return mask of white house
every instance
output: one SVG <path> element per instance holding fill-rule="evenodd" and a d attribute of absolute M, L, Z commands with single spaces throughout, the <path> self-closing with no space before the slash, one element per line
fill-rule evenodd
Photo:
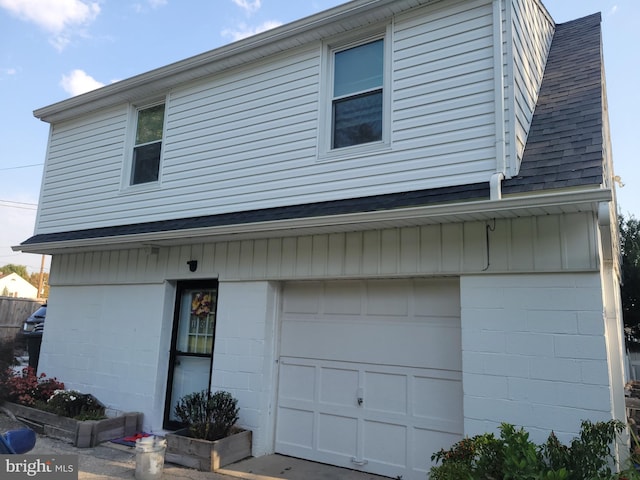
<path fill-rule="evenodd" d="M 495 430 L 502 421 L 524 426 L 540 442 L 553 430 L 564 441 L 579 431 L 581 420 L 625 419 L 616 216 L 599 13 L 557 26 L 539 0 L 354 0 L 341 6 L 35 111 L 35 116 L 51 125 L 35 235 L 14 249 L 52 256 L 48 328 L 42 346 L 40 368 L 74 388 L 91 393 L 115 410 L 144 412 L 144 429 L 159 432 L 176 428 L 172 407 L 181 395 L 205 388 L 228 390 L 239 399 L 241 424 L 253 430 L 253 455 L 275 452 L 404 479 L 425 479 L 431 453 L 465 436 Z"/>
<path fill-rule="evenodd" d="M 38 289 L 16 273 L 12 273 L 4 275 L 0 273 L 0 296 L 38 299 Z"/>

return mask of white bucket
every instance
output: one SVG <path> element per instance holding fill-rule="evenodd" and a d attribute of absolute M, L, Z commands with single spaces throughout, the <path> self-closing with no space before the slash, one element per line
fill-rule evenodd
<path fill-rule="evenodd" d="M 136 456 L 136 463 L 135 478 L 138 480 L 158 480 L 162 479 L 165 453 L 167 443 L 165 439 L 153 436 L 138 439 L 135 446 Z"/>

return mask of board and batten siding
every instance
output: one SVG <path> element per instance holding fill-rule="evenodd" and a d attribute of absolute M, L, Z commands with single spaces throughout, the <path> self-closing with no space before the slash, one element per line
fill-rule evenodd
<path fill-rule="evenodd" d="M 42 208 L 35 231 L 40 234 L 259 209 L 488 181 L 495 170 L 495 106 L 491 0 L 476 0 L 469 2 L 440 2 L 396 17 L 390 27 L 392 63 L 390 146 L 352 155 L 326 158 L 318 153 L 319 118 L 324 80 L 322 43 L 309 44 L 287 52 L 175 88 L 168 95 L 161 179 L 157 188 L 121 188 L 126 154 L 127 104 L 52 127 L 42 198 Z"/>
<path fill-rule="evenodd" d="M 517 165 L 511 165 L 517 169 L 510 174 L 516 175 L 521 162 L 531 122 L 538 98 L 539 91 L 545 69 L 548 54 L 555 29 L 555 24 L 538 3 L 527 0 L 511 0 L 511 51 L 513 70 L 513 93 L 514 97 L 511 101 L 514 107 L 512 120 L 515 124 L 516 154 Z"/>
<path fill-rule="evenodd" d="M 168 279 L 218 278 L 223 281 L 280 280 L 340 278 L 404 277 L 420 275 L 458 275 L 466 273 L 593 271 L 598 269 L 598 248 L 596 219 L 587 213 L 495 220 L 495 231 L 489 233 L 489 261 L 487 255 L 485 222 L 458 223 L 334 234 L 196 244 L 160 248 L 156 255 L 141 249 L 119 250 L 53 255 L 50 282 L 52 286 L 66 285 L 160 283 Z M 186 262 L 193 259 L 198 260 L 197 273 L 189 272 Z"/>

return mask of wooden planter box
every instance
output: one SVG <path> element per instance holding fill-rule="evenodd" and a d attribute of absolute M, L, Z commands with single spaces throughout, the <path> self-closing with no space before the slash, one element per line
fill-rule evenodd
<path fill-rule="evenodd" d="M 215 471 L 227 465 L 251 456 L 252 434 L 250 430 L 237 429 L 229 436 L 219 440 L 211 441 L 192 438 L 188 436 L 188 429 L 183 429 L 166 435 L 167 445 L 165 457 L 166 461 L 202 471 Z"/>
<path fill-rule="evenodd" d="M 127 413 L 121 416 L 99 420 L 88 420 L 82 421 L 58 415 L 22 405 L 4 401 L 3 407 L 14 414 L 17 418 L 37 432 L 48 436 L 65 440 L 80 448 L 94 447 L 102 442 L 134 434 L 141 430 L 142 419 L 142 413 Z"/>

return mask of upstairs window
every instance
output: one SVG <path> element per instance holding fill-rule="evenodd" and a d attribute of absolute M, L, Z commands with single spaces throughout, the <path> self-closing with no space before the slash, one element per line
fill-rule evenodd
<path fill-rule="evenodd" d="M 161 104 L 137 110 L 137 117 L 135 141 L 133 152 L 131 176 L 130 184 L 135 185 L 158 181 L 159 175 L 161 151 L 162 144 L 165 108 L 165 104 Z"/>
<path fill-rule="evenodd" d="M 383 138 L 383 100 L 384 66 L 384 39 L 379 39 L 374 41 L 334 52 L 333 57 L 333 76 L 332 119 L 331 126 L 332 130 L 331 147 L 335 149 L 379 141 Z"/>

